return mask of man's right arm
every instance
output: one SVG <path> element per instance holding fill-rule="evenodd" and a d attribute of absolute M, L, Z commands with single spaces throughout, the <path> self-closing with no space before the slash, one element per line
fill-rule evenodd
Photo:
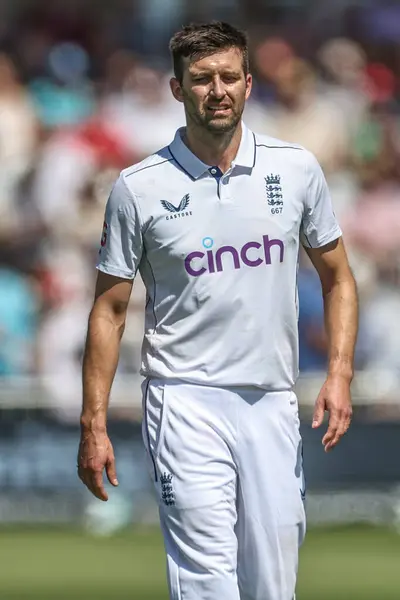
<path fill-rule="evenodd" d="M 120 342 L 124 331 L 127 310 L 132 288 L 133 281 L 119 278 L 99 272 L 96 287 L 94 304 L 89 317 L 88 329 L 83 364 L 83 402 L 81 424 L 85 429 L 94 426 L 105 426 L 108 403 L 108 399 L 118 362 Z"/>
<path fill-rule="evenodd" d="M 134 278 L 140 263 L 143 249 L 142 230 L 139 213 L 133 193 L 127 186 L 122 172 L 114 185 L 107 202 L 98 265 L 99 272 L 96 287 L 94 304 L 90 314 L 83 366 L 83 402 L 81 418 L 81 439 L 78 457 L 78 472 L 81 479 L 94 495 L 102 500 L 108 500 L 103 484 L 103 473 L 104 467 L 111 483 L 117 486 L 113 449 L 106 431 L 108 402 L 111 388 L 118 362 L 120 343 L 124 329 L 126 314 Z"/>
<path fill-rule="evenodd" d="M 88 489 L 99 499 L 104 500 L 108 498 L 103 485 L 103 472 L 104 468 L 111 484 L 118 485 L 115 469 L 115 460 L 112 446 L 107 434 L 107 414 L 110 391 L 118 363 L 120 343 L 124 329 L 127 309 L 132 288 L 133 281 L 116 277 L 99 272 L 96 286 L 95 299 L 90 315 L 83 364 L 83 401 L 81 417 L 81 439 L 78 457 L 79 476 Z"/>

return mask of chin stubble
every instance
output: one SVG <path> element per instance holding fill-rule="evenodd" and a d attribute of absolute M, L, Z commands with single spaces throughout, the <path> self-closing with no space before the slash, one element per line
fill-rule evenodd
<path fill-rule="evenodd" d="M 185 111 L 188 119 L 192 120 L 196 125 L 214 134 L 222 134 L 232 132 L 235 130 L 242 117 L 244 109 L 244 103 L 240 111 L 235 111 L 233 107 L 232 117 L 225 119 L 213 119 L 212 115 L 209 120 L 205 111 L 202 115 L 199 111 L 189 95 L 184 92 L 185 100 L 184 107 L 185 105 Z"/>

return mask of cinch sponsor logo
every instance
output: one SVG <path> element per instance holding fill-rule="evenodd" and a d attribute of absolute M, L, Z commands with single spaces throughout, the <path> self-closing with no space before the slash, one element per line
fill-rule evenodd
<path fill-rule="evenodd" d="M 284 243 L 278 239 L 270 239 L 268 235 L 264 235 L 261 243 L 254 241 L 247 242 L 240 249 L 227 245 L 213 251 L 214 240 L 208 236 L 201 241 L 206 252 L 199 251 L 195 251 L 188 254 L 185 258 L 184 262 L 187 273 L 192 276 L 197 277 L 205 273 L 211 273 L 222 272 L 224 269 L 233 265 L 234 269 L 239 269 L 244 265 L 248 267 L 257 267 L 263 264 L 267 266 L 272 264 L 272 256 L 276 261 L 279 257 L 279 262 L 283 262 L 284 256 Z"/>

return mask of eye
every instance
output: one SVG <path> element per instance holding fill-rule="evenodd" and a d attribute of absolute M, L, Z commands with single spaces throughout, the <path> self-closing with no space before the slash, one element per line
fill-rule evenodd
<path fill-rule="evenodd" d="M 229 83 L 235 83 L 240 78 L 236 75 L 232 74 L 227 74 L 223 76 L 223 78 L 224 82 Z"/>
<path fill-rule="evenodd" d="M 201 76 L 198 76 L 192 77 L 192 81 L 195 83 L 207 83 L 209 78 L 205 75 Z"/>

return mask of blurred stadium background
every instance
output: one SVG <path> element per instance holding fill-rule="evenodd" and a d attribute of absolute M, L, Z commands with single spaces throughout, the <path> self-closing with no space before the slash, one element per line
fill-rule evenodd
<path fill-rule="evenodd" d="M 92 499 L 78 481 L 75 469 L 81 396 L 80 367 L 88 313 L 92 299 L 96 260 L 106 198 L 118 171 L 168 143 L 183 120 L 182 109 L 168 93 L 170 67 L 167 46 L 170 34 L 186 21 L 222 18 L 249 30 L 255 86 L 244 119 L 255 130 L 300 143 L 315 153 L 324 169 L 347 244 L 360 295 L 361 319 L 354 386 L 355 417 L 351 432 L 333 454 L 325 456 L 320 443 L 321 433 L 310 430 L 312 407 L 324 374 L 326 347 L 319 282 L 303 255 L 299 274 L 301 370 L 298 392 L 301 403 L 308 495 L 309 536 L 302 552 L 299 587 L 299 600 L 395 599 L 400 597 L 400 395 L 400 3 L 374 0 L 207 0 L 197 3 L 186 0 L 0 0 L 0 597 L 5 600 L 117 599 L 166 600 L 162 546 L 157 527 L 157 515 L 144 465 L 140 434 L 141 405 L 138 375 L 144 294 L 140 281 L 135 286 L 112 399 L 110 430 L 116 453 L 120 485 L 106 505 Z"/>

